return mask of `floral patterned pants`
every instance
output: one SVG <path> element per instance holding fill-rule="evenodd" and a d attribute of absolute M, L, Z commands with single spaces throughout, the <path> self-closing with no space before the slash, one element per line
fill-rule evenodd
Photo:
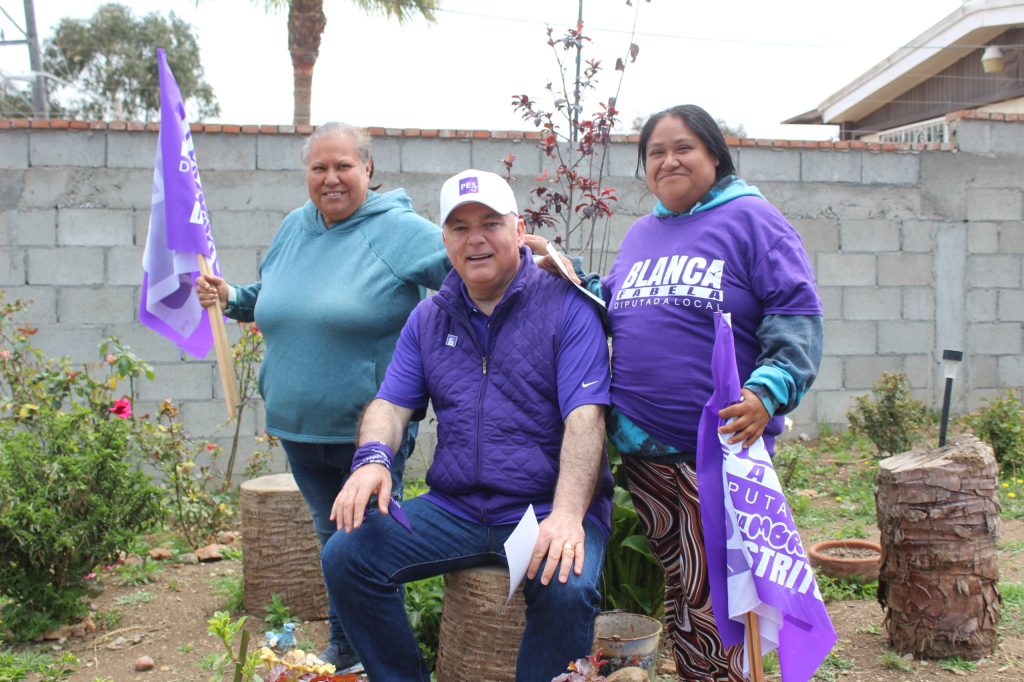
<path fill-rule="evenodd" d="M 640 458 L 624 456 L 628 479 L 628 488 L 654 554 L 662 565 L 666 575 L 665 604 L 666 633 L 672 643 L 678 680 L 706 682 L 742 682 L 747 679 L 742 672 L 743 646 L 734 646 L 724 650 L 716 626 L 712 609 L 697 489 L 696 469 L 691 463 L 655 464 Z"/>

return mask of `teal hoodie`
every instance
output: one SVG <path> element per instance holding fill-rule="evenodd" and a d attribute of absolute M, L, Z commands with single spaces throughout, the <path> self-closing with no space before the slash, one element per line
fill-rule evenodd
<path fill-rule="evenodd" d="M 757 187 L 749 185 L 736 175 L 726 175 L 717 181 L 708 192 L 685 213 L 689 215 L 709 210 L 741 196 L 755 196 L 764 199 Z M 666 208 L 659 199 L 653 211 L 658 218 L 674 217 L 682 214 Z"/>
<path fill-rule="evenodd" d="M 289 214 L 284 220 L 260 268 L 260 282 L 235 287 L 235 298 L 225 312 L 232 319 L 256 322 L 265 338 L 265 357 L 260 370 L 259 387 L 265 403 L 267 432 L 280 438 L 302 442 L 346 443 L 355 441 L 356 422 L 363 405 L 376 394 L 392 356 L 400 330 L 427 288 L 438 289 L 450 268 L 439 229 L 415 213 L 404 190 L 398 189 L 385 193 L 369 192 L 366 201 L 351 217 L 327 228 L 312 200 Z"/>

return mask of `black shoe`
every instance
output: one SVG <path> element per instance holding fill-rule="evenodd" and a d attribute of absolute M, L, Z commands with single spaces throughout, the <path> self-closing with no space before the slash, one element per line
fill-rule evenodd
<path fill-rule="evenodd" d="M 364 668 L 359 659 L 358 655 L 353 651 L 342 652 L 337 645 L 331 644 L 319 655 L 320 659 L 335 666 L 335 674 L 356 674 L 364 672 Z"/>

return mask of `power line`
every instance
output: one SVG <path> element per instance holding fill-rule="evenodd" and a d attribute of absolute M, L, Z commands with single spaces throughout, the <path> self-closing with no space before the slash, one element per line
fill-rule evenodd
<path fill-rule="evenodd" d="M 26 29 L 22 28 L 12 16 L 0 5 L 0 13 L 7 17 L 7 18 L 22 35 L 26 35 Z"/>
<path fill-rule="evenodd" d="M 636 31 L 635 36 L 687 41 L 775 47 L 829 49 L 859 49 L 864 47 L 863 43 L 844 45 L 817 43 L 800 43 L 742 39 L 711 36 L 701 36 L 654 32 Z M 552 26 L 564 23 L 489 14 L 441 8 L 434 11 L 450 14 L 482 19 L 496 20 L 542 26 Z M 922 43 L 906 43 L 895 51 L 907 49 L 928 49 L 932 50 L 955 49 L 981 49 L 989 46 L 985 44 L 967 44 L 949 45 Z M 631 31 L 625 29 L 611 28 L 584 24 L 587 30 L 606 33 L 629 35 Z"/>

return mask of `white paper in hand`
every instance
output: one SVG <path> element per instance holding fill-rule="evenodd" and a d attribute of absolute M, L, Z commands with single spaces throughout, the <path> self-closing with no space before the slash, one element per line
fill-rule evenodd
<path fill-rule="evenodd" d="M 517 588 L 525 576 L 531 560 L 533 551 L 539 536 L 539 525 L 532 504 L 527 509 L 522 518 L 505 542 L 504 546 L 508 563 L 510 582 L 509 592 L 502 609 L 507 608 Z"/>
<path fill-rule="evenodd" d="M 572 283 L 576 288 L 598 304 L 603 308 L 607 307 L 605 301 L 587 289 L 573 281 L 567 270 L 560 254 L 555 248 L 551 242 L 547 242 L 547 252 L 556 264 L 565 279 Z"/>

